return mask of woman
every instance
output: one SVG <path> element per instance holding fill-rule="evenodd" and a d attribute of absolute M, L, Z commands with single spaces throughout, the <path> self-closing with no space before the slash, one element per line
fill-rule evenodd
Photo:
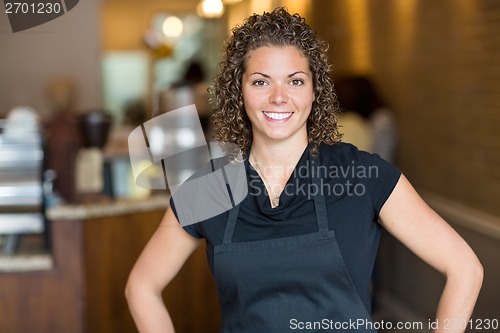
<path fill-rule="evenodd" d="M 336 124 L 336 105 L 323 46 L 301 17 L 279 8 L 270 13 L 251 16 L 243 25 L 234 29 L 218 72 L 212 92 L 215 104 L 214 123 L 217 141 L 238 144 L 245 159 L 249 193 L 241 203 L 229 211 L 204 221 L 182 227 L 176 216 L 177 203 L 172 201 L 160 226 L 144 250 L 129 277 L 126 294 L 133 317 L 141 332 L 173 332 L 173 326 L 161 297 L 161 292 L 200 243 L 201 237 L 206 239 L 209 264 L 216 281 L 222 313 L 222 332 L 286 332 L 297 329 L 338 331 L 376 332 L 371 325 L 368 285 L 376 252 L 381 225 L 421 258 L 446 276 L 446 283 L 436 314 L 441 324 L 445 318 L 469 319 L 482 282 L 482 267 L 472 250 L 452 229 L 422 201 L 405 177 L 394 167 L 377 156 L 359 151 L 352 145 L 341 143 Z M 446 332 L 463 332 L 458 327 Z"/>

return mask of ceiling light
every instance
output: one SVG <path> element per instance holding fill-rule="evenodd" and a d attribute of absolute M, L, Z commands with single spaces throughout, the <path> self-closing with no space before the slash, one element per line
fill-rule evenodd
<path fill-rule="evenodd" d="M 164 20 L 162 28 L 163 32 L 166 37 L 176 38 L 180 36 L 183 30 L 183 24 L 182 20 L 175 16 L 169 16 Z"/>
<path fill-rule="evenodd" d="M 216 18 L 221 17 L 224 11 L 224 7 L 221 0 L 204 0 L 198 4 L 197 8 L 197 12 L 199 16 L 207 18 Z"/>

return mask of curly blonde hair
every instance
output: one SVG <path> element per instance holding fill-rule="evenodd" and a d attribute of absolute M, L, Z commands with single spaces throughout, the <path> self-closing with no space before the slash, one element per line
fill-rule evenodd
<path fill-rule="evenodd" d="M 214 138 L 219 142 L 236 144 L 244 156 L 252 142 L 252 126 L 245 110 L 242 92 L 242 76 L 246 68 L 246 63 L 249 52 L 263 46 L 295 46 L 304 54 L 308 61 L 313 77 L 313 89 L 315 98 L 312 105 L 312 109 L 307 121 L 308 138 L 313 154 L 317 154 L 319 143 L 334 144 L 340 141 L 341 136 L 337 128 L 337 118 L 338 108 L 326 55 L 327 47 L 325 43 L 317 39 L 316 33 L 299 14 L 290 14 L 285 7 L 279 7 L 274 10 L 260 15 L 255 14 L 246 19 L 241 26 L 237 26 L 232 30 L 232 34 L 226 44 L 223 59 L 218 66 L 218 70 L 214 77 L 213 86 L 209 89 L 214 110 L 212 117 L 215 134 Z"/>

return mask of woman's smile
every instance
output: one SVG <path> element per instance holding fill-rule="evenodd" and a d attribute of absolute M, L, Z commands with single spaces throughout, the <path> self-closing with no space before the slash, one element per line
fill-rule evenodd
<path fill-rule="evenodd" d="M 291 118 L 291 117 L 293 114 L 293 112 L 275 112 L 263 111 L 263 114 L 267 117 L 269 121 L 279 121 L 284 122 Z"/>

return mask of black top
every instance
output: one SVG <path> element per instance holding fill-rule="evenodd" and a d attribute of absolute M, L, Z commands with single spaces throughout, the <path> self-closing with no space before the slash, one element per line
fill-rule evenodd
<path fill-rule="evenodd" d="M 340 249 L 346 265 L 353 281 L 366 306 L 370 308 L 369 294 L 367 288 L 372 272 L 380 235 L 380 226 L 377 222 L 380 210 L 394 188 L 400 176 L 400 171 L 395 167 L 378 156 L 359 150 L 351 144 L 341 143 L 334 145 L 320 145 L 319 150 L 320 165 L 312 169 L 306 148 L 280 197 L 280 205 L 276 208 L 272 209 L 264 185 L 258 174 L 249 163 L 245 161 L 248 185 L 248 195 L 241 203 L 236 227 L 234 233 L 233 242 L 261 240 L 304 234 L 317 231 L 313 197 L 321 194 L 325 196 L 328 214 L 329 228 L 335 230 Z M 219 215 L 201 222 L 185 226 L 184 229 L 193 237 L 206 239 L 209 266 L 213 271 L 213 247 L 222 243 L 228 212 Z M 311 183 L 311 172 L 321 175 L 321 190 Z M 170 203 L 175 215 L 178 216 L 172 198 Z"/>

